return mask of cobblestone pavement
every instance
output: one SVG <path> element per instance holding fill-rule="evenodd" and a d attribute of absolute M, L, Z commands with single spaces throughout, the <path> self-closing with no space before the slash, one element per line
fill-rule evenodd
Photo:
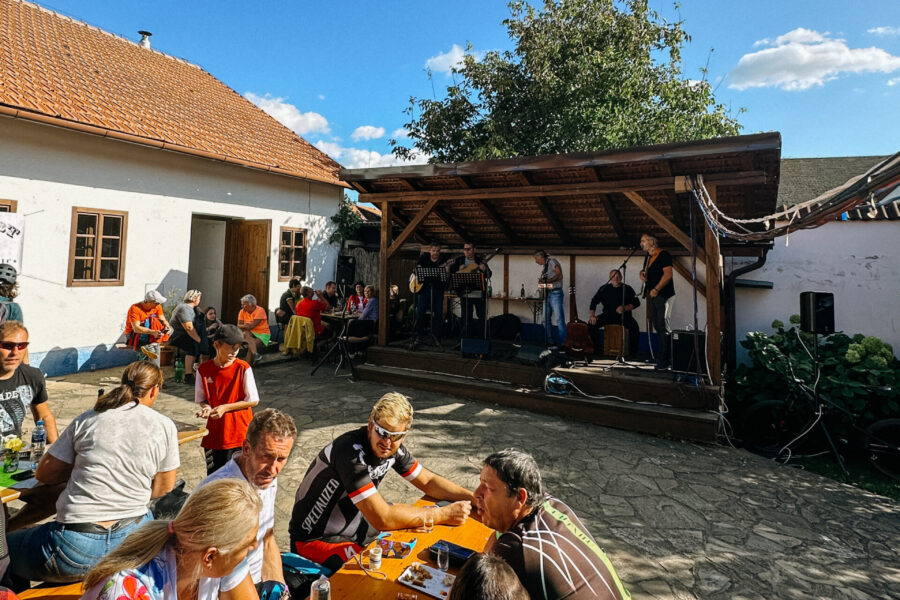
<path fill-rule="evenodd" d="M 406 445 L 425 466 L 472 489 L 476 485 L 482 457 L 510 445 L 532 452 L 541 467 L 548 490 L 572 506 L 613 561 L 635 598 L 722 599 L 795 598 L 900 598 L 900 567 L 896 552 L 900 544 L 900 506 L 897 502 L 793 468 L 780 466 L 739 449 L 662 439 L 415 390 L 398 390 L 410 395 L 417 415 Z M 325 369 L 310 378 L 308 361 L 267 365 L 256 370 L 263 407 L 275 407 L 293 415 L 301 432 L 289 463 L 280 476 L 276 532 L 281 548 L 288 547 L 287 528 L 296 487 L 315 454 L 338 434 L 365 423 L 373 402 L 391 387 L 367 382 L 352 382 Z M 62 426 L 93 403 L 100 382 L 121 372 L 110 370 L 55 378 L 48 385 L 52 406 Z M 203 424 L 195 418 L 190 387 L 169 381 L 155 408 L 175 419 Z M 197 441 L 182 447 L 182 477 L 193 487 L 206 474 Z M 396 475 L 387 476 L 381 491 L 388 501 L 412 501 L 420 494 Z"/>

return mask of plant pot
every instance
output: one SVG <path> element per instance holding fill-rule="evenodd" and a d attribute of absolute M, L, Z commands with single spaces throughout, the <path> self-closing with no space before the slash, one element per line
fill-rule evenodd
<path fill-rule="evenodd" d="M 169 346 L 161 346 L 160 351 L 160 366 L 169 366 L 173 365 L 175 351 L 173 347 Z"/>

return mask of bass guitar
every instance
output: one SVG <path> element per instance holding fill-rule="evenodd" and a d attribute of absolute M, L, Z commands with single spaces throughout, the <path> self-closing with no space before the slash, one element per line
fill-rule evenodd
<path fill-rule="evenodd" d="M 594 354 L 594 348 L 587 323 L 578 319 L 575 285 L 569 287 L 570 299 L 570 313 L 573 317 L 567 325 L 567 336 L 565 347 L 568 354 L 582 358 Z"/>

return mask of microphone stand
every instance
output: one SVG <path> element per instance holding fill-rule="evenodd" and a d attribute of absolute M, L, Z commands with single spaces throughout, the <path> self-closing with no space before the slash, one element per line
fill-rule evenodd
<path fill-rule="evenodd" d="M 620 266 L 619 269 L 622 275 L 622 280 L 620 286 L 622 288 L 621 293 L 621 298 L 622 298 L 620 306 L 622 309 L 620 316 L 620 323 L 623 340 L 620 346 L 620 351 L 616 361 L 621 364 L 626 363 L 624 356 L 625 343 L 628 338 L 626 338 L 626 332 L 624 324 L 625 304 L 625 285 L 627 269 L 627 264 L 631 257 L 638 251 L 639 247 L 633 247 L 628 255 Z"/>

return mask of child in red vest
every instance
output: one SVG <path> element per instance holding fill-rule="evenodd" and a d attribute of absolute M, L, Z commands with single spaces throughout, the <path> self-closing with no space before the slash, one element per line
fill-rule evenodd
<path fill-rule="evenodd" d="M 233 454 L 240 450 L 252 417 L 252 407 L 258 404 L 259 398 L 252 370 L 248 363 L 237 358 L 238 351 L 246 345 L 242 331 L 235 325 L 225 324 L 218 329 L 214 338 L 215 357 L 198 367 L 195 385 L 195 401 L 202 406 L 196 416 L 206 418 L 209 434 L 202 439 L 201 445 L 205 451 L 208 475 L 227 463 Z"/>

